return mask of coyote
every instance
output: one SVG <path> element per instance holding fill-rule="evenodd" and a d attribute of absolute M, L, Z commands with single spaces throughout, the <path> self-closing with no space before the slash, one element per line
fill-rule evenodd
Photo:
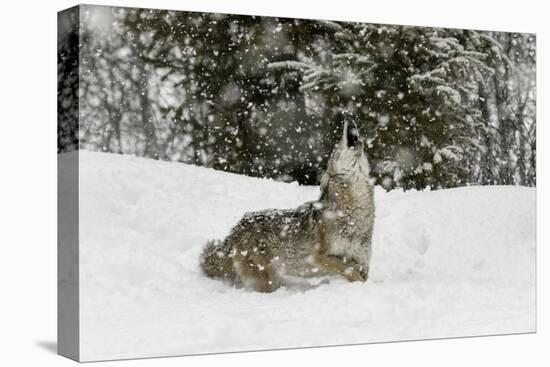
<path fill-rule="evenodd" d="M 285 276 L 303 277 L 339 275 L 351 281 L 366 281 L 368 277 L 375 210 L 373 188 L 369 180 L 369 165 L 364 149 L 364 143 L 357 130 L 346 121 L 343 128 L 342 138 L 332 152 L 326 172 L 322 176 L 320 186 L 321 195 L 317 201 L 308 202 L 295 209 L 283 210 L 272 209 L 246 213 L 223 241 L 215 240 L 208 241 L 201 255 L 201 266 L 206 275 L 215 278 L 225 279 L 260 292 L 272 292 L 284 284 Z"/>

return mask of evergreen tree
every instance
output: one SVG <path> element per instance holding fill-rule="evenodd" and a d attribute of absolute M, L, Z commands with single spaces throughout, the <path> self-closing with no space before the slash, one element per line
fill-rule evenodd
<path fill-rule="evenodd" d="M 78 99 L 73 79 L 77 71 L 60 70 L 59 85 L 70 85 L 74 88 L 60 88 L 65 104 L 60 104 L 60 117 L 74 122 L 75 111 L 80 114 L 79 132 L 60 123 L 59 151 L 70 150 L 80 140 L 81 148 L 186 162 L 247 175 L 317 185 L 331 152 L 340 135 L 344 119 L 352 119 L 367 139 L 367 150 L 376 182 L 387 189 L 400 188 L 406 189 L 443 188 L 474 184 L 511 184 L 536 185 L 535 40 L 533 35 L 387 25 L 378 25 L 156 10 L 82 6 L 81 33 L 73 41 L 71 50 L 61 41 L 60 58 L 80 57 L 79 110 L 62 109 Z"/>
<path fill-rule="evenodd" d="M 359 24 L 345 25 L 334 24 L 335 34 L 342 51 L 333 55 L 322 64 L 306 60 L 295 63 L 274 63 L 271 68 L 284 68 L 302 71 L 303 77 L 302 89 L 309 94 L 322 96 L 324 108 L 323 118 L 338 122 L 347 115 L 352 117 L 364 135 L 368 137 L 368 152 L 373 165 L 373 172 L 379 183 L 388 189 L 401 186 L 405 189 L 431 187 L 437 188 L 463 185 L 469 180 L 468 157 L 482 148 L 478 140 L 479 133 L 482 128 L 477 92 L 479 82 L 484 80 L 492 73 L 485 61 L 486 55 L 468 48 L 459 42 L 456 33 L 462 31 L 400 26 L 383 26 Z M 335 135 L 334 123 L 328 122 L 329 130 L 326 135 Z"/>

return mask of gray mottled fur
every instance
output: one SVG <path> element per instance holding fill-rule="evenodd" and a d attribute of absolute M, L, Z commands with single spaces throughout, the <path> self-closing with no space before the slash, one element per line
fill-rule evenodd
<path fill-rule="evenodd" d="M 209 277 L 224 279 L 247 286 L 261 292 L 270 292 L 276 289 L 283 283 L 285 276 L 307 277 L 336 274 L 344 277 L 350 281 L 366 281 L 368 276 L 374 220 L 374 207 L 373 188 L 369 180 L 369 166 L 362 141 L 346 122 L 342 138 L 333 151 L 326 171 L 321 180 L 321 195 L 319 200 L 306 203 L 295 209 L 285 210 L 270 209 L 258 212 L 246 213 L 223 241 L 209 241 L 201 256 L 201 267 Z"/>

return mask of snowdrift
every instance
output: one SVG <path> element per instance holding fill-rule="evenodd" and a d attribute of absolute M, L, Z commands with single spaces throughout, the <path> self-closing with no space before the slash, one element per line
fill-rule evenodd
<path fill-rule="evenodd" d="M 531 188 L 488 186 L 426 192 L 376 192 L 376 219 L 371 276 L 367 284 L 350 283 L 338 278 L 326 279 L 310 289 L 284 288 L 272 294 L 260 294 L 232 287 L 201 275 L 198 259 L 203 243 L 210 238 L 222 238 L 247 210 L 293 207 L 318 197 L 318 187 L 306 187 L 247 177 L 183 164 L 157 161 L 128 156 L 80 151 L 80 321 L 81 356 L 83 360 L 126 358 L 389 341 L 530 332 L 535 331 L 535 190 Z"/>

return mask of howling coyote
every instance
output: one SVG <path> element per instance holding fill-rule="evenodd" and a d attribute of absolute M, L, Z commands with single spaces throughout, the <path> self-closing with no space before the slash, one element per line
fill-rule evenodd
<path fill-rule="evenodd" d="M 364 151 L 364 143 L 357 130 L 345 121 L 342 137 L 332 153 L 326 171 L 322 177 L 320 186 L 321 194 L 317 201 L 308 202 L 295 209 L 285 210 L 268 210 L 246 213 L 223 241 L 208 241 L 201 256 L 201 265 L 206 275 L 215 278 L 226 279 L 261 292 L 272 292 L 284 283 L 285 276 L 307 277 L 336 274 L 344 277 L 350 281 L 366 281 L 368 276 L 375 211 L 372 185 L 369 181 L 369 164 Z"/>

